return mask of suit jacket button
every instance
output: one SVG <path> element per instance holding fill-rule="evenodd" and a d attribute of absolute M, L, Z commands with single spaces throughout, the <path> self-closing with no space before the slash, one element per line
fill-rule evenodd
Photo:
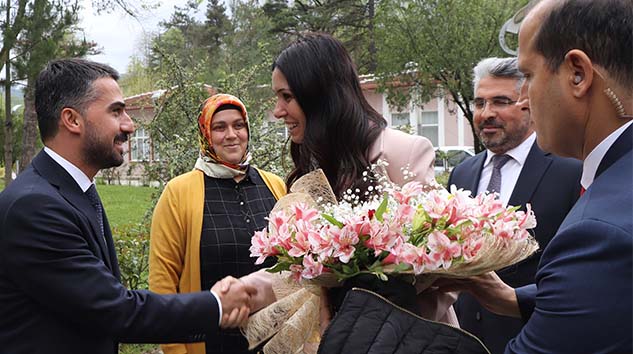
<path fill-rule="evenodd" d="M 476 312 L 476 316 L 475 316 L 477 321 L 480 321 L 481 319 L 481 315 L 479 311 Z"/>

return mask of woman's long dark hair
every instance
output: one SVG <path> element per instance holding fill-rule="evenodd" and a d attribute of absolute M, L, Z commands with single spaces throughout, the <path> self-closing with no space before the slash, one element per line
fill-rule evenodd
<path fill-rule="evenodd" d="M 362 92 L 357 72 L 349 54 L 338 40 L 327 34 L 319 33 L 308 33 L 292 43 L 282 51 L 273 64 L 273 71 L 276 67 L 283 73 L 294 96 L 305 114 L 306 120 L 303 142 L 299 144 L 291 143 L 291 155 L 295 166 L 287 178 L 288 188 L 298 178 L 314 169 L 315 162 L 324 172 L 339 200 L 347 189 L 357 189 L 366 190 L 367 181 L 363 181 L 363 173 L 370 165 L 368 150 L 387 124 L 384 118 L 370 106 Z"/>

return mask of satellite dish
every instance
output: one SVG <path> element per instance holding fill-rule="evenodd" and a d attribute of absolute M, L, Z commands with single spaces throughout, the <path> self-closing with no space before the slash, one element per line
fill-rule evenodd
<path fill-rule="evenodd" d="M 540 0 L 531 0 L 525 6 L 518 10 L 514 16 L 503 24 L 500 30 L 498 39 L 501 47 L 504 52 L 510 55 L 515 56 L 517 55 L 517 49 L 510 48 L 506 41 L 508 35 L 517 36 L 519 32 L 522 21 L 529 12 Z"/>

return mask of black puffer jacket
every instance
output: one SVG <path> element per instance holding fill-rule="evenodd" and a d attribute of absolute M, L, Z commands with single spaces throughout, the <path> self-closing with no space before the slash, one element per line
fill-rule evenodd
<path fill-rule="evenodd" d="M 354 288 L 348 292 L 339 311 L 324 334 L 318 352 L 320 354 L 423 354 L 489 354 L 489 352 L 477 338 L 467 332 L 445 324 L 426 320 L 416 315 L 395 305 L 378 294 L 364 289 Z"/>

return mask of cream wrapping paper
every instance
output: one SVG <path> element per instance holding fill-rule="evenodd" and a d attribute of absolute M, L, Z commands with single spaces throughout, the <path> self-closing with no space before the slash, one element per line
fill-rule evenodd
<path fill-rule="evenodd" d="M 262 349 L 264 354 L 281 354 L 316 353 L 320 339 L 320 301 L 321 287 L 331 288 L 340 285 L 333 274 L 323 274 L 316 279 L 298 282 L 290 278 L 289 272 L 269 275 L 269 279 L 276 301 L 251 316 L 242 331 L 249 343 L 249 349 L 254 349 L 265 343 Z M 525 243 L 507 244 L 491 235 L 485 239 L 481 249 L 470 261 L 454 264 L 447 270 L 441 269 L 423 273 L 413 278 L 418 295 L 418 304 L 420 308 L 420 315 L 430 320 L 439 321 L 459 327 L 455 314 L 451 306 L 458 296 L 454 293 L 441 293 L 429 288 L 437 277 L 469 277 L 500 269 L 518 262 L 528 257 L 538 250 L 538 243 L 532 238 L 528 238 Z M 272 211 L 287 210 L 299 202 L 318 209 L 329 204 L 333 205 L 337 203 L 336 199 L 322 170 L 316 170 L 298 179 L 291 188 L 290 193 L 279 200 Z M 390 266 L 384 266 L 385 273 L 389 273 Z M 413 275 L 413 270 L 399 273 Z"/>

